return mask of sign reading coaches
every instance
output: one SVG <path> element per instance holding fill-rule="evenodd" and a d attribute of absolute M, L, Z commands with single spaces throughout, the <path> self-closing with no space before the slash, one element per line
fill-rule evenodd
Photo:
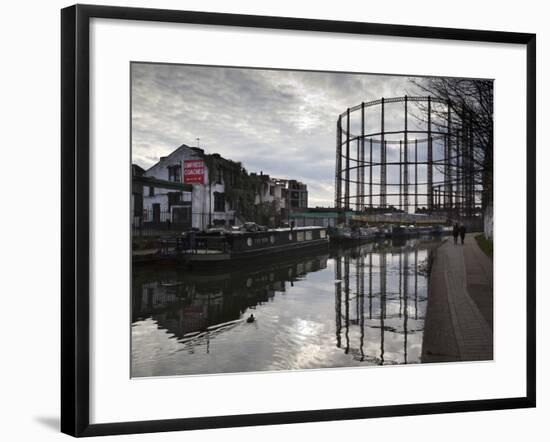
<path fill-rule="evenodd" d="M 204 160 L 183 160 L 183 180 L 184 184 L 204 184 Z"/>

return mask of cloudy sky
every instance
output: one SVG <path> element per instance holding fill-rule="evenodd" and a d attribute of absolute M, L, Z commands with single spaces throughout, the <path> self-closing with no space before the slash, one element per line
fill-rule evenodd
<path fill-rule="evenodd" d="M 336 124 L 338 116 L 349 107 L 380 98 L 415 94 L 415 88 L 408 77 L 371 75 L 248 69 L 135 63 L 132 68 L 132 161 L 147 169 L 183 143 L 195 147 L 199 136 L 201 147 L 208 153 L 218 153 L 227 158 L 241 162 L 248 171 L 265 173 L 273 177 L 298 179 L 308 185 L 310 206 L 332 206 L 334 194 Z M 387 117 L 390 122 L 393 114 L 387 112 Z"/>

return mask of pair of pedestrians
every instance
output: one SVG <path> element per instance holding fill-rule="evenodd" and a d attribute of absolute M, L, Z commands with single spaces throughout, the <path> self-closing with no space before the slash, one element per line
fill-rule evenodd
<path fill-rule="evenodd" d="M 455 245 L 457 244 L 458 236 L 460 236 L 462 245 L 464 244 L 464 240 L 466 232 L 466 228 L 464 224 L 458 225 L 458 223 L 455 223 L 453 227 L 453 232 L 452 230 Z"/>

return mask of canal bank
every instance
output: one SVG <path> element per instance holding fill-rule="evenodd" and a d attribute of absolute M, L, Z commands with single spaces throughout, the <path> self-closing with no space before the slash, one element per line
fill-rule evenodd
<path fill-rule="evenodd" d="M 473 234 L 467 234 L 464 245 L 454 245 L 452 238 L 448 238 L 436 251 L 431 270 L 427 311 L 422 348 L 422 362 L 440 362 L 493 360 L 493 281 L 492 262 L 480 249 Z"/>

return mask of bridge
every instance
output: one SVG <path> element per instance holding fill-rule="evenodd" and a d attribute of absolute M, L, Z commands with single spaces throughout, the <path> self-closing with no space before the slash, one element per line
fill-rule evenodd
<path fill-rule="evenodd" d="M 365 222 L 371 225 L 382 225 L 391 224 L 400 225 L 404 224 L 429 225 L 448 225 L 448 219 L 439 215 L 419 215 L 400 213 L 397 214 L 393 213 L 391 214 L 355 214 L 351 217 L 352 221 Z"/>

